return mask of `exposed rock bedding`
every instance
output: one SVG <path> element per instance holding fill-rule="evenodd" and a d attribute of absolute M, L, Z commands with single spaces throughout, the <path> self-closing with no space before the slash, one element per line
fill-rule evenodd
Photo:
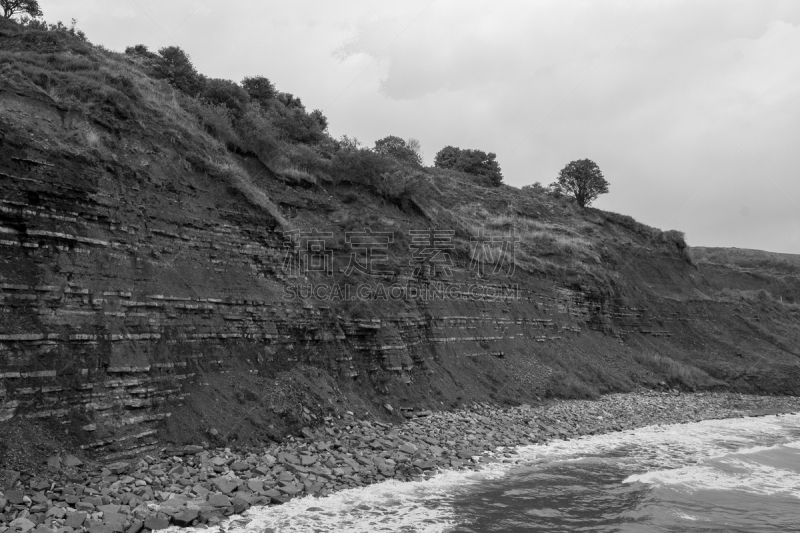
<path fill-rule="evenodd" d="M 607 396 L 598 401 L 568 401 L 533 407 L 500 408 L 480 403 L 456 412 L 411 412 L 405 424 L 393 426 L 371 420 L 358 420 L 350 413 L 341 418 L 327 420 L 317 429 L 304 428 L 302 437 L 265 449 L 258 454 L 188 445 L 134 461 L 92 466 L 71 455 L 53 456 L 48 465 L 53 474 L 48 480 L 8 470 L 0 471 L 0 532 L 70 533 L 75 532 L 105 533 L 163 529 L 170 525 L 185 526 L 215 524 L 254 505 L 281 504 L 293 497 L 312 495 L 323 496 L 337 490 L 393 479 L 408 480 L 426 478 L 441 469 L 479 469 L 482 463 L 513 460 L 515 452 L 509 447 L 659 424 L 691 422 L 706 419 L 800 411 L 799 397 L 762 397 L 725 393 L 683 394 L 648 392 Z"/>

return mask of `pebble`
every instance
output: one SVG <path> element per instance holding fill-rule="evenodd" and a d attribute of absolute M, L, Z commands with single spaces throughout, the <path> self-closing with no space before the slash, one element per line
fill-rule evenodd
<path fill-rule="evenodd" d="M 137 533 L 170 527 L 212 526 L 255 505 L 281 504 L 298 495 L 326 496 L 334 491 L 388 480 L 420 480 L 443 469 L 477 469 L 482 463 L 515 461 L 513 447 L 658 424 L 693 422 L 697 420 L 800 410 L 800 398 L 751 396 L 729 393 L 680 394 L 648 392 L 607 395 L 596 401 L 560 401 L 534 407 L 524 405 L 507 409 L 481 402 L 455 412 L 433 412 L 402 408 L 406 422 L 393 426 L 372 420 L 357 420 L 352 412 L 339 419 L 328 418 L 317 428 L 303 428 L 300 436 L 253 454 L 191 445 L 180 448 L 164 448 L 159 456 L 92 466 L 71 455 L 49 459 L 47 464 L 60 466 L 59 476 L 52 479 L 32 479 L 17 472 L 0 469 L 0 532 L 39 533 Z"/>

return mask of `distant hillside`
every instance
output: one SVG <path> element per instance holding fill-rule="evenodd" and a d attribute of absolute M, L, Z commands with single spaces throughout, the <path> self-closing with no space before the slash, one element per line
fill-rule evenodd
<path fill-rule="evenodd" d="M 702 247 L 691 247 L 691 255 L 696 263 L 710 263 L 735 267 L 796 274 L 800 274 L 800 255 L 770 252 L 750 249 Z"/>
<path fill-rule="evenodd" d="M 400 419 L 405 411 L 453 408 L 474 401 L 510 404 L 535 403 L 549 397 L 577 398 L 647 387 L 800 394 L 800 313 L 796 277 L 788 271 L 707 262 L 704 255 L 690 256 L 681 232 L 650 228 L 625 215 L 578 207 L 572 200 L 537 189 L 521 190 L 473 174 L 423 166 L 408 151 L 369 149 L 348 138 L 332 139 L 324 116 L 258 75 L 240 83 L 203 77 L 178 48 L 157 54 L 138 45 L 121 54 L 93 45 L 65 28 L 25 27 L 0 18 L 0 421 L 32 425 L 35 419 L 92 455 L 111 459 L 153 450 L 166 442 L 259 443 L 284 439 L 325 418 L 349 412 L 375 419 Z"/>
<path fill-rule="evenodd" d="M 725 291 L 724 297 L 756 299 L 758 291 L 764 291 L 760 298 L 766 297 L 788 303 L 800 302 L 800 255 L 777 253 L 758 250 L 731 248 L 693 247 L 688 251 L 693 260 L 706 275 L 712 286 L 719 291 Z"/>

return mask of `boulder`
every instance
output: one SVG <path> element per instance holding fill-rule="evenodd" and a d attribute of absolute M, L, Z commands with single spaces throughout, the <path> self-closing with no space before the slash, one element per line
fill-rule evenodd
<path fill-rule="evenodd" d="M 88 515 L 84 512 L 76 512 L 74 513 L 67 513 L 65 523 L 66 526 L 76 529 L 78 529 L 82 527 Z"/>
<path fill-rule="evenodd" d="M 19 533 L 27 533 L 33 529 L 34 529 L 35 525 L 33 522 L 26 518 L 22 517 L 11 521 L 9 524 L 10 529 L 18 532 Z"/>
<path fill-rule="evenodd" d="M 409 455 L 413 455 L 418 450 L 417 447 L 412 444 L 408 443 L 403 443 L 398 447 L 399 451 Z"/>
<path fill-rule="evenodd" d="M 212 494 L 208 499 L 208 505 L 213 507 L 222 508 L 230 506 L 231 504 L 230 498 L 228 496 L 221 494 Z"/>
<path fill-rule="evenodd" d="M 73 455 L 68 454 L 63 458 L 62 464 L 67 467 L 77 467 L 83 465 L 82 461 Z"/>
<path fill-rule="evenodd" d="M 242 461 L 234 461 L 230 466 L 231 470 L 238 472 L 250 470 L 251 466 L 249 463 Z"/>
<path fill-rule="evenodd" d="M 16 490 L 5 490 L 4 495 L 5 499 L 10 503 L 16 505 L 20 505 L 24 503 L 24 493 L 20 491 Z"/>
<path fill-rule="evenodd" d="M 131 524 L 126 530 L 125 533 L 139 533 L 143 530 L 144 522 L 140 520 L 134 520 Z"/>
<path fill-rule="evenodd" d="M 5 491 L 13 488 L 20 476 L 20 472 L 12 470 L 6 469 L 0 469 L 0 491 Z"/>
<path fill-rule="evenodd" d="M 186 509 L 177 514 L 172 517 L 172 521 L 177 525 L 182 527 L 186 527 L 191 526 L 193 521 L 199 518 L 199 511 L 194 509 Z"/>
<path fill-rule="evenodd" d="M 144 522 L 143 527 L 147 529 L 154 530 L 166 529 L 170 524 L 169 520 L 165 518 L 161 518 L 156 515 L 151 515 L 146 518 Z"/>
<path fill-rule="evenodd" d="M 232 502 L 233 509 L 235 514 L 241 514 L 250 507 L 250 504 L 244 499 L 240 497 L 232 498 L 231 504 Z"/>

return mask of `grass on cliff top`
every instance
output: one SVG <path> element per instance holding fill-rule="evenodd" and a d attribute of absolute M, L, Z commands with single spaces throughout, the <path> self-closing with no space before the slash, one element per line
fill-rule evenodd
<path fill-rule="evenodd" d="M 779 253 L 750 249 L 728 248 L 698 247 L 690 251 L 695 262 L 724 265 L 745 270 L 761 270 L 800 275 L 800 255 Z"/>
<path fill-rule="evenodd" d="M 505 253 L 520 269 L 563 279 L 584 276 L 603 278 L 615 251 L 631 245 L 641 249 L 668 248 L 683 253 L 687 246 L 680 232 L 665 232 L 639 223 L 630 217 L 593 209 L 581 209 L 569 198 L 553 196 L 543 191 L 521 190 L 508 186 L 490 187 L 478 177 L 455 171 L 408 164 L 357 146 L 348 146 L 319 131 L 306 139 L 309 115 L 298 98 L 273 98 L 267 102 L 251 100 L 240 102 L 235 109 L 210 96 L 189 95 L 155 76 L 150 56 L 112 52 L 85 42 L 67 31 L 48 31 L 4 21 L 0 24 L 0 89 L 22 94 L 36 92 L 64 110 L 78 110 L 93 122 L 82 147 L 64 147 L 72 151 L 87 148 L 115 153 L 115 137 L 120 128 L 139 129 L 143 138 L 154 142 L 175 144 L 186 166 L 225 180 L 251 204 L 269 214 L 282 229 L 308 229 L 319 223 L 319 213 L 309 210 L 289 219 L 281 209 L 282 201 L 267 190 L 278 191 L 270 180 L 310 191 L 322 200 L 343 186 L 352 191 L 357 189 L 364 200 L 343 208 L 353 212 L 341 217 L 342 222 L 365 219 L 363 205 L 375 208 L 383 204 L 397 208 L 399 216 L 378 216 L 377 224 L 402 234 L 422 220 L 430 227 L 455 230 L 456 256 L 468 263 L 476 249 L 471 243 L 475 238 L 518 236 L 521 241 L 512 254 L 496 245 L 493 253 Z M 265 170 L 256 176 L 243 166 L 242 158 L 259 161 Z M 227 88 L 235 93 L 243 90 L 235 84 Z M 408 257 L 397 257 L 398 265 Z"/>

